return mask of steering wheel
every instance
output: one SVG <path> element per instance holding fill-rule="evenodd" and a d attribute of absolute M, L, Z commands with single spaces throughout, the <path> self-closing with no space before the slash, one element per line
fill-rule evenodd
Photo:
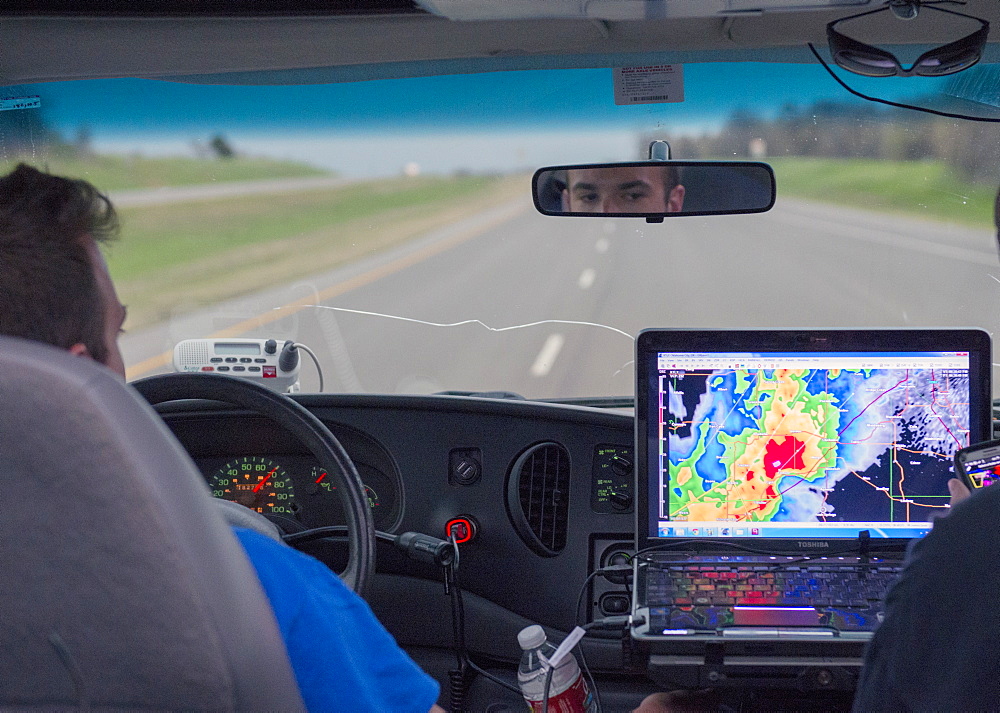
<path fill-rule="evenodd" d="M 130 383 L 151 405 L 182 399 L 200 399 L 221 401 L 256 412 L 271 419 L 286 429 L 307 448 L 331 477 L 342 497 L 347 521 L 349 554 L 347 567 L 340 575 L 343 583 L 357 593 L 362 595 L 375 566 L 375 528 L 362 483 L 355 466 L 339 441 L 315 416 L 291 399 L 250 381 L 223 375 L 192 373 L 176 373 L 149 377 Z M 247 508 L 248 512 L 273 526 L 262 515 Z"/>

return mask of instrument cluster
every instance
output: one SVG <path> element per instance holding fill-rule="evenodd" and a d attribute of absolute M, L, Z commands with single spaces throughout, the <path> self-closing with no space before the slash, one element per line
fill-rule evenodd
<path fill-rule="evenodd" d="M 308 528 L 347 524 L 337 486 L 326 471 L 319 466 L 315 458 L 303 455 L 268 455 L 236 455 L 228 458 L 197 458 L 196 463 L 205 476 L 213 496 L 239 503 L 262 514 L 289 518 Z M 398 484 L 388 475 L 375 467 L 355 461 L 377 530 L 390 531 L 397 526 L 401 515 L 401 501 Z"/>

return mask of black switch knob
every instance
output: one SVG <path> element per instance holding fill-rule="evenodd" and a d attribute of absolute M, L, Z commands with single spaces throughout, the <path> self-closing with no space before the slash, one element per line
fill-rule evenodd
<path fill-rule="evenodd" d="M 614 566 L 631 565 L 631 559 L 630 555 L 624 552 L 616 552 L 609 557 L 607 564 L 610 566 Z"/>
<path fill-rule="evenodd" d="M 600 604 L 601 612 L 605 615 L 615 615 L 627 613 L 631 609 L 631 604 L 628 596 L 620 593 L 612 593 L 606 595 L 601 599 Z"/>
<path fill-rule="evenodd" d="M 615 455 L 611 461 L 611 468 L 613 473 L 621 477 L 627 476 L 631 474 L 633 466 L 632 462 L 630 459 L 620 455 Z"/>
<path fill-rule="evenodd" d="M 610 490 L 608 496 L 613 508 L 624 511 L 630 510 L 632 506 L 632 497 L 628 493 L 616 490 Z"/>
<path fill-rule="evenodd" d="M 616 551 L 606 558 L 604 566 L 629 566 L 633 563 L 631 557 L 627 552 L 621 551 Z M 603 575 L 609 582 L 620 585 L 624 585 L 631 579 L 632 572 L 623 570 L 608 572 Z"/>

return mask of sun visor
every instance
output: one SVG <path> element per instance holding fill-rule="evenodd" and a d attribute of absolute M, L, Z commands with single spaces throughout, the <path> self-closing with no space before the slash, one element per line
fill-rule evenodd
<path fill-rule="evenodd" d="M 701 18 L 773 11 L 818 10 L 842 7 L 867 6 L 870 0 L 416 0 L 417 4 L 427 11 L 452 20 L 560 19 L 591 19 L 617 21 L 680 18 Z"/>

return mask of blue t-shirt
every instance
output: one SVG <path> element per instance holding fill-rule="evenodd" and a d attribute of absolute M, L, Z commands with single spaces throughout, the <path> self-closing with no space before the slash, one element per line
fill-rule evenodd
<path fill-rule="evenodd" d="M 367 603 L 350 590 L 321 562 L 250 530 L 233 528 L 255 569 L 274 612 L 305 704 L 313 713 L 343 710 L 427 713 L 438 698 L 440 686 L 410 659 L 376 618 Z"/>

